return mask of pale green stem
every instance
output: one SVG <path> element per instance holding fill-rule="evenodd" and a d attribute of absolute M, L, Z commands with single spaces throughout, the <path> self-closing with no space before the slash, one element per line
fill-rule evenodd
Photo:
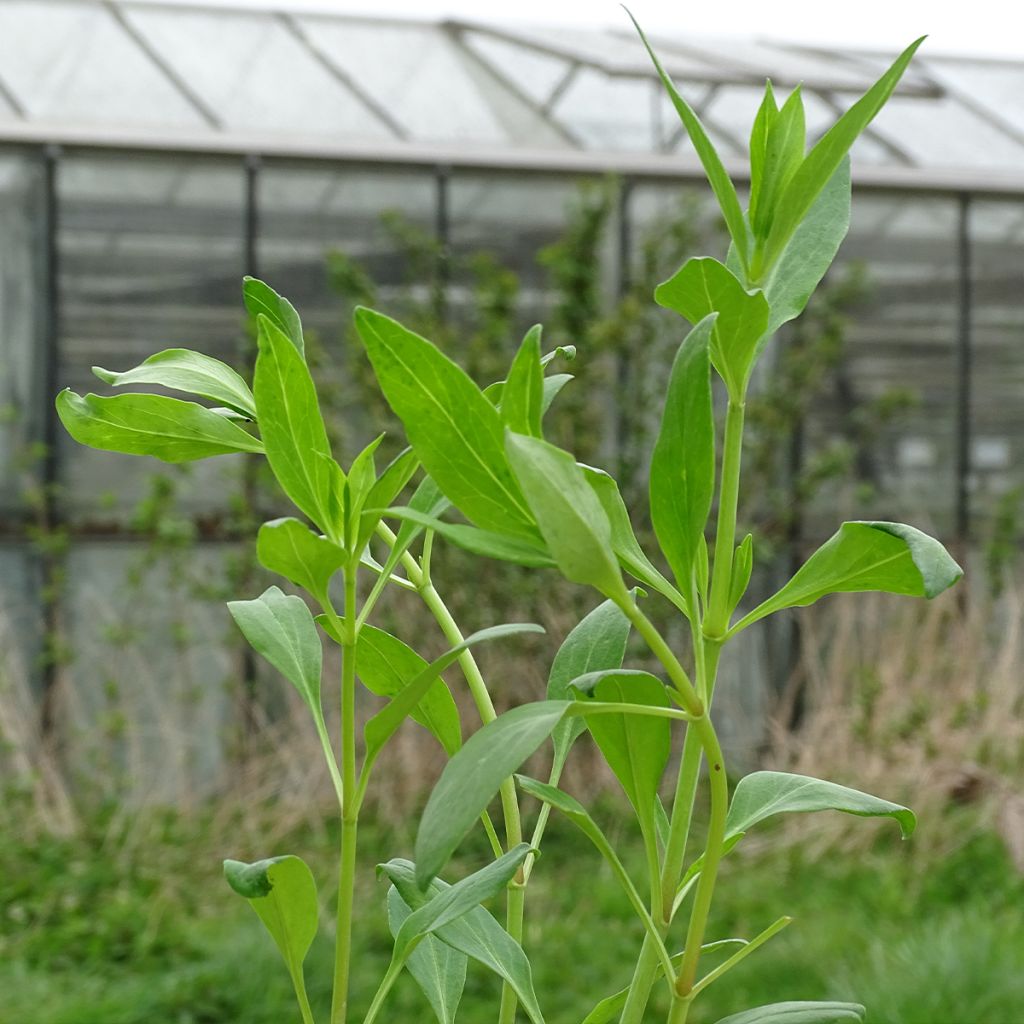
<path fill-rule="evenodd" d="M 694 987 L 690 995 L 692 998 L 738 964 L 744 959 L 786 927 L 792 922 L 792 917 L 784 916 L 776 921 L 725 961 L 702 978 Z"/>
<path fill-rule="evenodd" d="M 398 961 L 392 959 L 364 1018 L 363 1024 L 373 1024 L 377 1017 L 392 987 L 403 969 L 405 959 Z"/>
<path fill-rule="evenodd" d="M 314 1018 L 306 990 L 301 965 L 299 965 L 297 974 L 292 975 L 293 986 L 295 990 L 300 1009 L 303 1024 L 314 1024 Z"/>
<path fill-rule="evenodd" d="M 422 599 L 437 621 L 445 637 L 453 647 L 464 642 L 464 637 L 449 609 L 420 566 L 409 553 L 405 552 L 402 557 L 402 563 L 411 582 L 417 587 Z M 460 655 L 458 661 L 483 724 L 488 724 L 498 716 L 477 663 L 471 651 L 465 650 Z M 507 848 L 511 849 L 522 842 L 522 825 L 514 781 L 511 777 L 503 781 L 499 791 L 503 812 Z M 522 942 L 525 901 L 524 881 L 525 875 L 521 866 L 515 879 L 508 887 L 506 913 L 506 929 L 509 935 L 518 942 Z M 518 999 L 509 983 L 503 984 L 499 1024 L 514 1024 Z M 394 544 L 395 534 L 382 523 L 377 532 L 390 544 Z"/>
<path fill-rule="evenodd" d="M 745 404 L 741 401 L 737 402 L 730 400 L 727 407 L 721 483 L 714 553 L 714 561 L 708 611 L 703 624 L 704 635 L 714 640 L 723 638 L 728 628 L 729 600 L 736 529 Z"/>
<path fill-rule="evenodd" d="M 358 808 L 356 762 L 355 689 L 356 684 L 355 657 L 357 634 L 355 606 L 356 602 L 357 568 L 351 564 L 344 571 L 345 595 L 342 654 L 341 719 L 342 743 L 342 782 L 345 799 L 343 805 L 333 993 L 330 1024 L 345 1024 L 347 1017 L 356 862 Z"/>

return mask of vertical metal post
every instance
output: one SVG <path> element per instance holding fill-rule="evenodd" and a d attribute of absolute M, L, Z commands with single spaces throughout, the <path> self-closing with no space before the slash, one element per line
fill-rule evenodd
<path fill-rule="evenodd" d="M 970 195 L 962 192 L 958 198 L 958 232 L 957 251 L 959 278 L 958 283 L 958 327 L 956 343 L 956 406 L 955 495 L 954 526 L 958 555 L 962 558 L 966 557 L 970 536 L 970 512 L 972 359 L 973 275 L 970 229 Z"/>
<path fill-rule="evenodd" d="M 450 202 L 451 168 L 446 165 L 438 165 L 435 169 L 435 234 L 437 242 L 437 260 L 433 293 L 434 317 L 440 325 L 447 325 L 449 312 L 448 293 L 451 275 L 450 254 Z"/>
<path fill-rule="evenodd" d="M 631 179 L 625 178 L 619 182 L 617 201 L 615 267 L 615 284 L 617 297 L 620 302 L 625 299 L 633 285 L 632 266 L 633 233 L 632 216 L 632 199 L 635 185 Z M 631 480 L 625 480 L 624 475 L 627 468 L 627 452 L 631 431 L 629 405 L 625 400 L 630 388 L 631 367 L 628 353 L 620 347 L 616 354 L 616 394 L 613 406 L 616 412 L 613 428 L 614 459 L 610 460 L 617 468 L 617 476 L 629 487 Z"/>
<path fill-rule="evenodd" d="M 58 536 L 61 526 L 58 493 L 60 482 L 59 437 L 60 427 L 54 404 L 60 377 L 60 336 L 61 326 L 60 293 L 58 177 L 61 152 L 58 146 L 46 146 L 42 153 L 41 286 L 40 363 L 37 376 L 43 418 L 40 433 L 43 449 L 41 468 L 42 497 L 38 540 L 40 580 L 39 602 L 42 634 L 40 685 L 40 728 L 44 743 L 55 744 L 56 706 L 61 628 L 61 595 L 64 561 Z"/>
<path fill-rule="evenodd" d="M 259 277 L 259 236 L 260 224 L 259 193 L 261 161 L 258 155 L 249 155 L 244 162 L 243 255 L 243 272 L 246 276 Z M 239 669 L 242 683 L 241 696 L 242 736 L 243 754 L 248 754 L 249 738 L 257 731 L 257 665 L 254 653 L 248 643 L 242 642 L 239 647 Z M 242 472 L 242 484 L 245 509 L 251 514 L 255 513 L 258 505 L 258 456 L 246 454 Z M 255 347 L 246 321 L 240 340 L 239 362 L 246 372 L 253 362 Z M 251 570 L 247 569 L 245 575 L 251 577 Z"/>

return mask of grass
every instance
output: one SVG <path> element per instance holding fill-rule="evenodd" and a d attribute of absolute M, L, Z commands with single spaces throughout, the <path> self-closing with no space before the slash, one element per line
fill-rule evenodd
<path fill-rule="evenodd" d="M 4 867 L 0 885 L 0 1022 L 11 1024 L 279 1024 L 298 1019 L 285 973 L 251 911 L 227 890 L 219 876 L 219 857 L 295 850 L 307 857 L 319 879 L 330 879 L 333 838 L 326 830 L 304 829 L 270 851 L 224 850 L 206 820 L 168 814 L 120 832 L 100 816 L 75 839 L 45 838 L 15 842 L 10 831 L 0 850 Z M 784 912 L 796 917 L 793 925 L 714 987 L 696 1007 L 691 1021 L 706 1024 L 746 1006 L 792 998 L 858 999 L 868 1005 L 870 1024 L 1024 1024 L 1024 885 L 995 834 L 976 829 L 967 811 L 957 811 L 945 824 L 965 837 L 955 853 L 925 867 L 910 845 L 877 828 L 874 842 L 850 858 L 834 851 L 811 861 L 798 844 L 740 850 L 727 862 L 710 934 L 750 937 Z M 626 983 L 641 934 L 625 912 L 616 884 L 595 854 L 564 822 L 557 822 L 531 885 L 527 949 L 533 953 L 536 986 L 550 1024 L 577 1024 L 591 1004 Z M 354 1006 L 365 1008 L 388 960 L 389 944 L 383 909 L 383 887 L 373 879 L 372 861 L 410 852 L 409 833 L 372 824 L 364 830 Z M 464 1024 L 492 1024 L 498 987 L 494 978 L 472 966 L 459 1020 Z M 321 933 L 306 964 L 314 1006 L 324 1020 L 329 999 L 330 938 Z M 390 1022 L 427 1021 L 429 1012 L 412 982 L 404 977 L 389 1002 Z M 642 855 L 615 803 L 604 801 L 600 816 L 637 872 Z M 471 847 L 453 874 L 485 851 Z M 325 906 L 334 894 L 323 885 Z"/>

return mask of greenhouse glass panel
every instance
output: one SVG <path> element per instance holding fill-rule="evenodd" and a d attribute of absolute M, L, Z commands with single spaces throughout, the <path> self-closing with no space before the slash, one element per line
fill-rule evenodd
<path fill-rule="evenodd" d="M 244 270 L 243 217 L 244 178 L 240 164 L 169 157 L 147 158 L 68 156 L 59 166 L 60 384 L 81 391 L 111 392 L 89 372 L 92 365 L 123 371 L 161 349 L 190 347 L 233 364 L 238 362 L 244 340 L 240 282 Z M 157 475 L 177 482 L 180 491 L 178 509 L 193 516 L 214 517 L 226 507 L 225 480 L 240 467 L 235 457 L 223 457 L 169 469 L 156 461 L 107 454 L 78 446 L 62 430 L 60 454 L 67 513 L 75 522 L 124 524 Z"/>
<path fill-rule="evenodd" d="M 790 330 L 789 346 L 803 345 L 805 354 L 817 345 L 816 365 L 825 367 L 814 386 L 818 396 L 794 454 L 804 480 L 815 479 L 801 532 L 809 542 L 824 539 L 843 518 L 902 520 L 944 537 L 951 534 L 955 522 L 958 376 L 957 367 L 960 268 L 957 238 L 959 204 L 947 198 L 854 193 L 852 226 L 837 260 L 809 312 Z"/>
<path fill-rule="evenodd" d="M 224 604 L 207 596 L 225 574 L 227 547 L 205 544 L 182 555 L 162 559 L 149 544 L 114 542 L 78 542 L 68 555 L 64 611 L 65 641 L 76 657 L 62 668 L 58 707 L 70 765 L 82 773 L 98 769 L 127 799 L 164 801 L 199 796 L 213 787 L 225 762 L 232 721 L 236 723 L 242 663 L 237 635 Z"/>
<path fill-rule="evenodd" d="M 24 505 L 24 490 L 33 483 L 31 468 L 38 463 L 39 452 L 33 450 L 33 442 L 42 438 L 43 396 L 39 395 L 40 367 L 39 363 L 43 284 L 41 280 L 42 176 L 40 162 L 27 155 L 0 153 L 0 517 L 7 518 Z"/>
<path fill-rule="evenodd" d="M 12 700 L 12 707 L 19 710 L 19 721 L 11 724 L 15 733 L 22 734 L 27 742 L 35 733 L 38 716 L 32 705 L 31 681 L 35 679 L 41 632 L 41 619 L 39 607 L 31 598 L 38 593 L 39 580 L 37 567 L 30 551 L 20 543 L 13 544 L 3 543 L 0 547 L 0 646 L 4 652 L 0 670 L 0 687 Z"/>
<path fill-rule="evenodd" d="M 1024 484 L 1024 204 L 1019 201 L 975 201 L 971 203 L 970 220 L 972 283 L 972 320 L 970 488 L 974 533 L 978 539 L 988 540 L 996 527 L 995 518 L 1016 518 Z"/>
<path fill-rule="evenodd" d="M 352 330 L 352 308 L 359 303 L 372 304 L 392 315 L 421 327 L 423 312 L 431 309 L 441 258 L 435 232 L 437 185 L 430 172 L 351 169 L 272 163 L 265 164 L 259 175 L 260 226 L 258 236 L 257 268 L 261 277 L 296 304 L 308 335 L 307 344 L 319 345 L 321 354 L 315 361 L 319 379 L 328 386 L 322 398 L 328 418 L 335 422 L 334 434 L 350 457 L 380 429 L 375 416 L 381 401 L 367 379 L 369 370 Z M 364 404 L 371 401 L 374 411 L 367 422 Z"/>

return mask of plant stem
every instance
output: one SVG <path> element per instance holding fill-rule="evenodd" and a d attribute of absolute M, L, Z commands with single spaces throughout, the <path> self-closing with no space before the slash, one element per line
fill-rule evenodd
<path fill-rule="evenodd" d="M 402 562 L 409 579 L 416 587 L 424 603 L 434 616 L 448 642 L 453 646 L 463 643 L 464 637 L 449 609 L 421 567 L 409 553 L 404 552 Z M 479 667 L 471 651 L 465 650 L 460 654 L 458 661 L 483 724 L 487 724 L 498 717 Z M 499 790 L 503 813 L 507 850 L 522 842 L 522 827 L 518 801 L 514 780 L 510 777 L 503 782 Z M 525 876 L 521 866 L 507 892 L 506 931 L 516 942 L 522 942 L 525 907 Z M 513 1024 L 518 1000 L 514 990 L 505 982 L 502 991 L 499 1024 Z M 392 545 L 396 536 L 382 523 L 377 532 Z"/>
<path fill-rule="evenodd" d="M 688 996 L 693 987 L 724 842 L 728 804 L 728 787 L 724 763 L 718 738 L 709 717 L 705 717 L 694 722 L 691 727 L 697 731 L 708 763 L 710 788 L 710 819 L 703 867 L 700 874 L 685 943 L 683 960 L 676 984 L 676 990 L 682 996 Z"/>
<path fill-rule="evenodd" d="M 745 407 L 744 402 L 730 400 L 727 408 L 723 457 L 713 569 L 708 611 L 703 624 L 704 635 L 712 639 L 721 639 L 727 630 L 730 613 L 729 598 L 735 540 Z"/>
<path fill-rule="evenodd" d="M 357 565 L 353 564 L 344 569 L 345 591 L 341 701 L 342 763 L 343 804 L 334 975 L 330 1024 L 345 1024 L 347 1016 L 351 943 L 356 863 L 358 810 L 356 763 L 355 689 L 355 654 L 357 637 L 356 608 Z"/>

